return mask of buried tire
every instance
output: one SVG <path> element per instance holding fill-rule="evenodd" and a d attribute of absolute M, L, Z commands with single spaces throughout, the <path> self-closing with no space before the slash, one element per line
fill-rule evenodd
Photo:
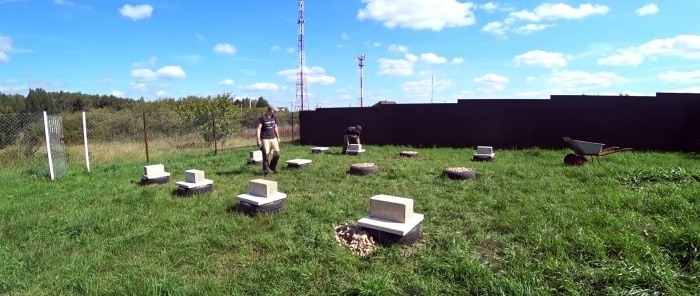
<path fill-rule="evenodd" d="M 418 152 L 414 151 L 401 151 L 399 154 L 400 156 L 412 158 L 412 157 L 416 157 L 418 156 Z"/>
<path fill-rule="evenodd" d="M 189 197 L 195 195 L 209 193 L 213 191 L 213 184 L 209 184 L 204 186 L 192 188 L 188 188 L 179 186 L 177 190 L 178 195 L 185 197 Z"/>
<path fill-rule="evenodd" d="M 379 169 L 378 166 L 373 163 L 360 163 L 356 164 L 352 164 L 350 168 L 349 173 L 355 175 L 367 175 L 376 173 Z"/>
<path fill-rule="evenodd" d="M 247 202 L 241 201 L 239 202 L 242 212 L 247 215 L 253 216 L 260 213 L 265 214 L 275 214 L 280 212 L 284 209 L 284 205 L 285 199 L 274 201 L 266 204 L 260 205 L 255 205 Z"/>
<path fill-rule="evenodd" d="M 409 245 L 413 244 L 419 240 L 421 236 L 422 232 L 419 224 L 413 228 L 404 236 L 399 235 L 378 230 L 367 228 L 363 228 L 376 242 L 383 245 L 396 244 L 402 244 Z"/>
<path fill-rule="evenodd" d="M 160 177 L 156 178 L 150 178 L 150 179 L 143 176 L 140 181 L 140 185 L 150 185 L 161 184 L 165 184 L 169 182 L 170 178 L 169 176 Z"/>
<path fill-rule="evenodd" d="M 564 160 L 564 164 L 567 165 L 580 166 L 585 165 L 588 161 L 585 157 L 585 156 L 572 153 L 570 153 L 565 156 Z"/>
<path fill-rule="evenodd" d="M 458 180 L 469 180 L 476 179 L 477 177 L 476 173 L 472 168 L 460 167 L 450 167 L 452 168 L 447 168 L 443 170 L 442 175 L 449 178 L 449 179 Z"/>

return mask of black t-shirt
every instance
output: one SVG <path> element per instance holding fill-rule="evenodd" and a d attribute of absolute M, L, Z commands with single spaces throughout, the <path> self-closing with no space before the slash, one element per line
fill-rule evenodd
<path fill-rule="evenodd" d="M 360 135 L 360 130 L 353 126 L 349 126 L 351 127 L 346 128 L 345 133 L 345 135 L 358 136 Z"/>
<path fill-rule="evenodd" d="M 276 138 L 275 130 L 276 124 L 276 118 L 275 116 L 269 117 L 266 115 L 259 118 L 259 124 L 263 125 L 262 126 L 261 129 L 261 139 L 272 139 Z"/>

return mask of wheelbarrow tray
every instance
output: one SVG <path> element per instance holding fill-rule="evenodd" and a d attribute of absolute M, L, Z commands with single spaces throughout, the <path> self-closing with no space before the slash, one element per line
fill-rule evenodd
<path fill-rule="evenodd" d="M 605 148 L 605 144 L 601 143 L 591 142 L 587 141 L 575 140 L 568 137 L 564 137 L 563 139 L 570 147 L 575 153 L 580 155 L 597 156 L 601 156 L 617 152 L 628 151 L 633 150 L 632 148 L 628 148 L 612 147 Z"/>

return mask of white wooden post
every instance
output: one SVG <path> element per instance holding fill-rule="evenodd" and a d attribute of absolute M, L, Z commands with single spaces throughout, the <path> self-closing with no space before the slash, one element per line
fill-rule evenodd
<path fill-rule="evenodd" d="M 86 114 L 83 110 L 82 115 L 82 124 L 83 130 L 84 148 L 85 156 L 87 171 L 90 172 L 90 167 L 89 152 L 87 138 L 86 118 Z"/>
<path fill-rule="evenodd" d="M 48 160 L 50 176 L 51 180 L 54 180 L 55 176 L 54 175 L 54 171 L 52 158 L 50 141 L 48 125 L 48 120 L 46 111 L 44 111 L 43 114 L 44 123 L 45 135 L 45 139 L 46 143 Z"/>

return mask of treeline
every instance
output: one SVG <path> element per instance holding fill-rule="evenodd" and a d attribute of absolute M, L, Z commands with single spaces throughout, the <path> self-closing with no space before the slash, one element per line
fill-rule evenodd
<path fill-rule="evenodd" d="M 113 111 L 127 110 L 148 111 L 175 111 L 178 105 L 186 101 L 201 100 L 205 103 L 215 97 L 206 97 L 190 96 L 178 99 L 171 98 L 147 101 L 142 98 L 138 100 L 117 97 L 112 95 L 100 95 L 86 94 L 79 92 L 48 92 L 42 88 L 30 89 L 26 96 L 18 94 L 5 94 L 0 91 L 0 114 L 29 113 L 37 113 L 45 111 L 49 114 L 72 113 L 97 109 L 105 109 Z M 216 97 L 225 96 L 231 105 L 244 109 L 255 109 L 266 108 L 271 105 L 262 96 L 256 99 L 248 98 L 236 99 L 229 94 L 223 94 Z"/>
<path fill-rule="evenodd" d="M 61 114 L 63 118 L 64 140 L 67 145 L 82 142 L 81 111 L 86 111 L 88 117 L 87 124 L 89 137 L 94 141 L 126 141 L 142 138 L 144 113 L 147 118 L 150 136 L 160 136 L 171 137 L 176 134 L 199 133 L 203 141 L 210 142 L 216 137 L 217 141 L 225 141 L 226 137 L 257 126 L 257 120 L 270 105 L 262 96 L 256 99 L 247 98 L 239 99 L 227 93 L 205 97 L 193 96 L 177 99 L 170 98 L 151 101 L 121 98 L 110 95 L 96 95 L 68 92 L 48 92 L 40 88 L 30 89 L 26 97 L 18 94 L 11 95 L 0 93 L 0 148 L 30 140 L 25 146 L 31 148 L 41 134 L 41 122 L 26 120 L 27 116 L 20 115 L 28 113 L 37 114 L 45 111 L 49 114 Z M 282 110 L 277 113 L 279 125 L 298 124 L 298 115 Z"/>

